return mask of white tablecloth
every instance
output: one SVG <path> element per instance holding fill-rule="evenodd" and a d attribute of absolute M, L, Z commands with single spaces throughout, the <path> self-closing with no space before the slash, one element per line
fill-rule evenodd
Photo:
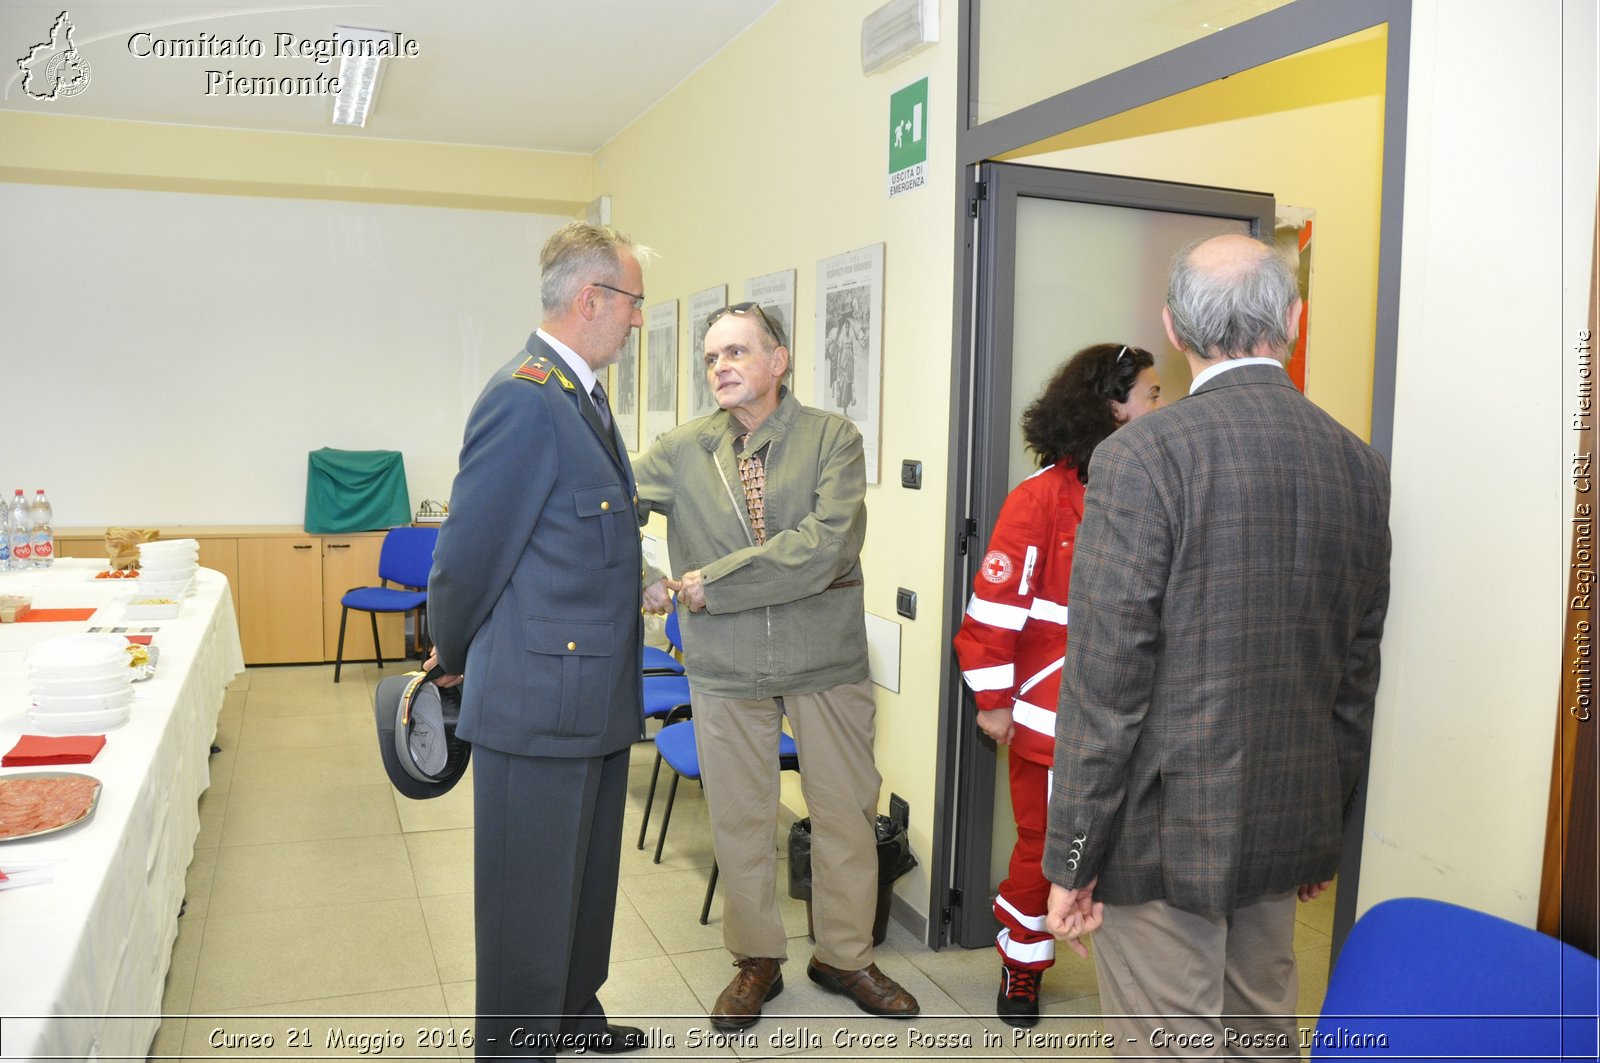
<path fill-rule="evenodd" d="M 98 627 L 154 628 L 159 661 L 153 677 L 135 685 L 130 720 L 106 733 L 107 744 L 93 763 L 45 768 L 0 768 L 0 775 L 32 770 L 78 771 L 103 781 L 97 810 L 88 822 L 48 836 L 0 843 L 0 871 L 20 863 L 49 863 L 53 882 L 0 891 L 0 1059 L 133 1057 L 143 1060 L 160 1021 L 161 999 L 189 864 L 199 827 L 197 800 L 209 783 L 208 755 L 227 683 L 244 668 L 234 609 L 224 576 L 202 569 L 177 619 L 127 622 L 122 614 L 136 587 L 120 581 L 92 579 L 103 562 L 60 558 L 50 570 L 0 573 L 0 594 L 29 594 L 35 608 L 98 607 L 94 616 L 82 622 L 0 624 L 0 754 L 30 727 L 26 651 L 41 641 Z"/>

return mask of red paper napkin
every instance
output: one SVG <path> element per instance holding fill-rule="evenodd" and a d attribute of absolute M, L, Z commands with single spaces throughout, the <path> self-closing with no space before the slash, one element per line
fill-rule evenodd
<path fill-rule="evenodd" d="M 93 608 L 56 608 L 46 609 L 30 608 L 27 612 L 18 618 L 19 623 L 79 621 L 89 619 L 97 610 Z"/>
<path fill-rule="evenodd" d="M 94 760 L 107 741 L 103 735 L 45 736 L 24 734 L 0 760 L 0 766 L 9 767 L 89 763 Z"/>

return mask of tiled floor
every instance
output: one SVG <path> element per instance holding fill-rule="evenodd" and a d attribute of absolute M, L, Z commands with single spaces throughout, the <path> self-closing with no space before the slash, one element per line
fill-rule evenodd
<path fill-rule="evenodd" d="M 419 802 L 400 797 L 387 783 L 376 748 L 370 693 L 381 674 L 370 666 L 346 666 L 344 683 L 334 686 L 330 667 L 251 669 L 231 686 L 221 718 L 211 786 L 201 801 L 201 828 L 164 1000 L 164 1020 L 151 1058 L 359 1058 L 373 1054 L 452 1059 L 473 1010 L 470 777 L 444 798 Z M 923 1013 L 913 1024 L 871 1018 L 809 983 L 802 970 L 810 954 L 804 904 L 782 897 L 782 913 L 791 937 L 787 985 L 760 1023 L 738 1038 L 713 1041 L 705 1011 L 734 972 L 721 943 L 719 900 L 706 927 L 697 921 L 712 854 L 704 804 L 695 785 L 681 785 L 661 865 L 652 864 L 658 810 L 644 852 L 635 848 L 654 745 L 635 747 L 610 979 L 601 996 L 612 1018 L 657 1030 L 657 1048 L 626 1058 L 831 1058 L 999 1056 L 1047 1058 L 1078 1054 L 1062 1046 L 1099 1028 L 1093 964 L 1066 953 L 1044 980 L 1043 1042 L 1019 1042 L 992 1014 L 999 967 L 992 949 L 931 951 L 894 922 L 879 965 L 919 997 Z M 1298 910 L 1302 1013 L 1317 1014 L 1326 980 L 1332 894 Z M 781 861 L 784 830 L 774 829 Z"/>

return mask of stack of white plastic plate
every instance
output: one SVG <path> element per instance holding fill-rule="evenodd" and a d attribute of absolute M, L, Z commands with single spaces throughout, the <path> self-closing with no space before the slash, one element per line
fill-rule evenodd
<path fill-rule="evenodd" d="M 48 640 L 34 647 L 27 655 L 32 702 L 28 718 L 36 728 L 52 734 L 96 733 L 119 725 L 128 719 L 133 674 L 127 649 L 128 641 L 120 635 L 80 634 Z"/>
<path fill-rule="evenodd" d="M 180 600 L 187 594 L 198 566 L 198 542 L 194 539 L 177 539 L 140 543 L 139 598 L 160 597 Z"/>

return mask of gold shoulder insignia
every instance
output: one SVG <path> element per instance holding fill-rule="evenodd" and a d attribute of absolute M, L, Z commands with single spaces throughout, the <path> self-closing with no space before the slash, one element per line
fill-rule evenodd
<path fill-rule="evenodd" d="M 548 358 L 541 356 L 537 357 L 531 356 L 511 375 L 517 378 L 526 379 L 542 385 L 547 381 L 554 367 Z"/>
<path fill-rule="evenodd" d="M 565 390 L 572 391 L 576 390 L 575 386 L 569 378 L 558 367 L 552 366 L 552 371 Z"/>

